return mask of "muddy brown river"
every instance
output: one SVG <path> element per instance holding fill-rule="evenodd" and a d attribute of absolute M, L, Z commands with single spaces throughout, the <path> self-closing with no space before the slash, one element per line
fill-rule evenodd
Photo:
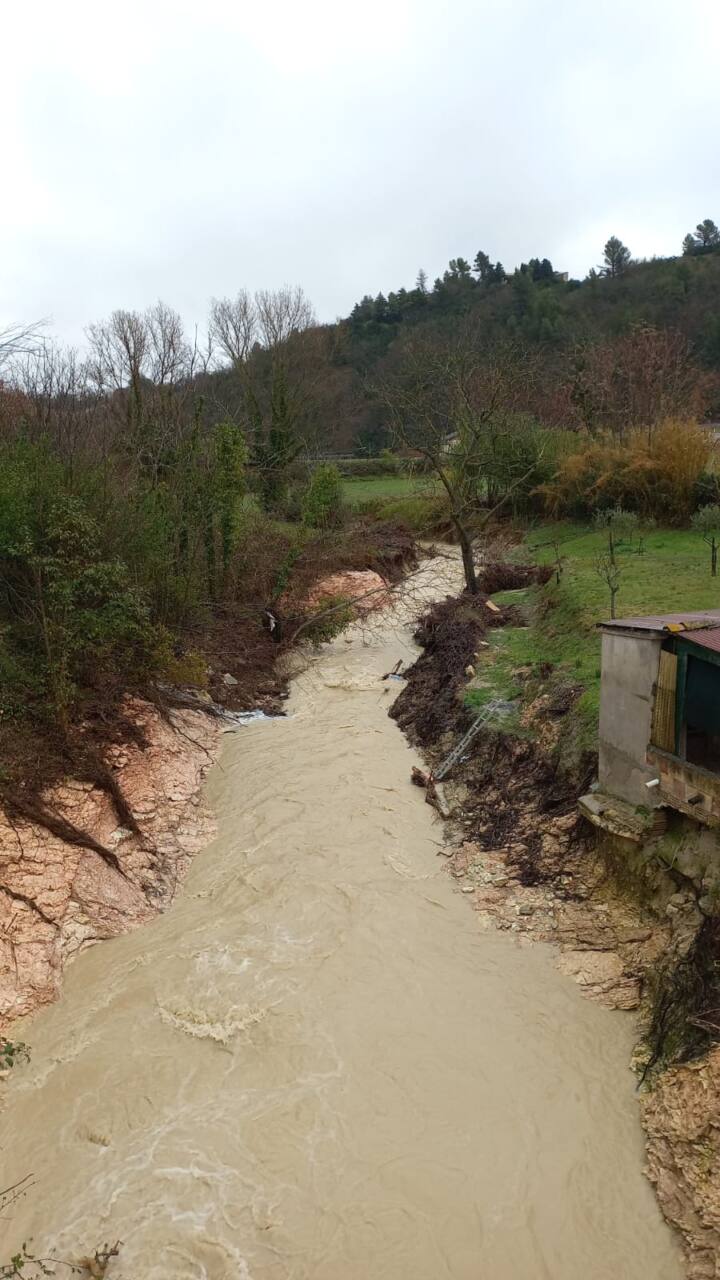
<path fill-rule="evenodd" d="M 14 1071 L 3 1116 L 2 1159 L 6 1184 L 32 1171 L 37 1185 L 0 1225 L 2 1261 L 26 1237 L 71 1259 L 119 1236 L 124 1246 L 107 1274 L 120 1280 L 681 1280 L 681 1254 L 642 1173 L 643 1147 L 629 1059 L 633 1030 L 630 1018 L 595 1007 L 554 970 L 550 950 L 486 931 L 444 872 L 440 825 L 408 777 L 417 758 L 386 711 L 397 686 L 378 678 L 412 651 L 408 629 L 387 613 L 371 627 L 340 638 L 294 681 L 288 719 L 254 723 L 225 738 L 221 761 L 211 773 L 206 792 L 219 820 L 218 837 L 197 859 L 172 909 L 142 930 L 87 951 L 67 971 L 63 999 L 16 1030 L 33 1045 L 32 1062 Z"/>

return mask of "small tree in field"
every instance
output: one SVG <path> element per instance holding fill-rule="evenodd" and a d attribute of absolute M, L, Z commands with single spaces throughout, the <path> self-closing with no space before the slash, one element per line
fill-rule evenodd
<path fill-rule="evenodd" d="M 325 529 L 339 523 L 342 509 L 342 479 L 337 467 L 331 464 L 322 464 L 315 469 L 303 498 L 302 507 L 303 524 L 314 528 Z"/>
<path fill-rule="evenodd" d="M 606 533 L 607 541 L 607 559 L 613 568 L 617 568 L 616 553 L 618 545 L 624 541 L 631 542 L 639 523 L 637 515 L 620 507 L 616 507 L 596 512 L 594 519 L 596 527 Z"/>
<path fill-rule="evenodd" d="M 700 534 L 711 550 L 711 573 L 714 578 L 717 574 L 718 547 L 720 543 L 720 505 L 712 504 L 701 507 L 692 517 L 692 528 Z"/>
<path fill-rule="evenodd" d="M 596 571 L 608 587 L 610 596 L 610 619 L 616 619 L 616 599 L 620 585 L 620 569 L 609 554 L 600 554 L 596 560 Z"/>

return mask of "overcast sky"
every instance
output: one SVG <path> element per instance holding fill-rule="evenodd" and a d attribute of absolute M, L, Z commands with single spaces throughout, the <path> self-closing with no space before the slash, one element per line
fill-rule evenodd
<path fill-rule="evenodd" d="M 204 321 L 211 296 L 285 283 L 302 283 L 322 320 L 345 314 L 361 295 L 412 285 L 421 264 L 432 278 L 458 253 L 471 259 L 480 247 L 510 268 L 530 256 L 549 256 L 557 268 L 582 276 L 599 259 L 607 235 L 618 234 L 638 257 L 679 252 L 683 234 L 704 216 L 720 218 L 720 170 L 718 151 L 720 5 L 691 6 L 678 0 L 315 0 L 104 0 L 35 0 L 35 4 L 3 5 L 0 104 L 4 123 L 2 157 L 0 324 L 49 316 L 57 334 L 80 342 L 85 325 L 118 307 L 141 308 L 162 297 L 191 321 Z"/>

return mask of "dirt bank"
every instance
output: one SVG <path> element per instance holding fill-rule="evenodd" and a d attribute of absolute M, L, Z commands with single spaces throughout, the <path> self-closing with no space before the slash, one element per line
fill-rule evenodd
<path fill-rule="evenodd" d="M 57 997 L 64 964 L 90 943 L 122 933 L 149 919 L 170 901 L 194 853 L 208 842 L 213 826 L 199 799 L 200 782 L 218 752 L 219 725 L 203 713 L 186 710 L 173 712 L 171 723 L 151 705 L 136 699 L 124 709 L 137 731 L 137 740 L 108 749 L 107 761 L 138 826 L 138 833 L 123 826 L 108 790 L 70 779 L 44 795 L 45 807 L 115 855 L 117 867 L 93 849 L 67 842 L 38 824 L 19 817 L 0 816 L 0 1025 L 5 1029 L 12 1020 Z"/>
<path fill-rule="evenodd" d="M 695 1061 L 666 1070 L 658 1079 L 653 1090 L 645 1095 L 641 1102 L 643 1121 L 647 1136 L 648 1171 L 666 1217 L 679 1227 L 690 1246 L 688 1280 L 715 1280 L 719 1273 L 720 1243 L 720 1048 L 715 1048 Z"/>
<path fill-rule="evenodd" d="M 671 992 L 692 953 L 703 919 L 692 882 L 655 864 L 650 846 L 640 872 L 628 872 L 627 841 L 601 843 L 578 815 L 576 800 L 591 778 L 592 760 L 579 760 L 574 777 L 559 772 L 557 747 L 577 691 L 538 697 L 518 724 L 483 731 L 443 782 L 427 794 L 447 821 L 444 854 L 449 872 L 486 926 L 552 944 L 556 968 L 574 979 L 588 996 L 611 1009 L 639 1009 L 642 1027 L 654 1024 L 659 972 Z M 688 1251 L 688 1274 L 695 1280 L 720 1276 L 720 1105 L 720 1049 L 660 1072 L 662 1047 L 641 1104 L 648 1143 L 648 1171 L 666 1216 L 682 1232 Z M 435 769 L 475 717 L 462 701 L 469 676 L 482 667 L 485 629 L 512 621 L 511 610 L 492 611 L 484 598 L 462 598 L 437 605 L 422 618 L 415 637 L 424 648 L 391 712 Z M 512 586 L 494 566 L 490 590 Z M 650 1050 L 644 1046 L 637 1052 L 640 1066 L 649 1062 Z"/>

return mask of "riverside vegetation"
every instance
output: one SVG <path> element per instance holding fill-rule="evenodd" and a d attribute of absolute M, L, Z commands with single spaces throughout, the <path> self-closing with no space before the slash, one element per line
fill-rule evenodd
<path fill-rule="evenodd" d="M 720 335 L 715 311 L 720 274 L 720 235 L 708 219 L 684 243 L 681 258 L 638 263 L 614 236 L 585 282 L 567 280 L 545 259 L 534 259 L 510 274 L 479 251 L 472 265 L 458 257 L 431 289 L 422 271 L 414 288 L 363 300 L 344 321 L 319 326 L 303 290 L 287 288 L 213 302 L 205 342 L 187 338 L 179 316 L 163 303 L 90 326 L 85 354 L 59 348 L 38 330 L 7 330 L 0 340 L 0 799 L 11 822 L 36 822 L 64 841 L 99 846 L 47 803 L 48 787 L 69 775 L 105 791 L 125 828 L 139 828 L 108 759 L 139 732 L 127 700 L 148 699 L 165 716 L 182 689 L 230 708 L 277 707 L 283 684 L 274 660 L 295 638 L 327 640 L 352 616 L 348 600 L 309 605 L 312 584 L 337 570 L 372 570 L 396 579 L 415 555 L 414 536 L 448 538 L 461 546 L 467 596 L 495 597 L 506 625 L 487 634 L 467 690 L 464 663 L 448 704 L 446 730 L 472 707 L 498 694 L 518 707 L 500 734 L 510 744 L 537 737 L 553 776 L 567 795 L 593 776 L 600 656 L 594 623 L 609 612 L 714 607 L 720 484 L 710 421 L 720 406 Z M 665 1066 L 705 1053 L 720 1033 L 711 1020 L 700 1039 L 679 1033 L 660 1055 Z M 544 568 L 508 590 L 507 570 L 495 588 L 477 564 L 489 556 Z M 548 736 L 529 708 L 560 706 L 564 732 Z M 719 961 L 705 939 L 701 958 L 706 976 Z"/>

